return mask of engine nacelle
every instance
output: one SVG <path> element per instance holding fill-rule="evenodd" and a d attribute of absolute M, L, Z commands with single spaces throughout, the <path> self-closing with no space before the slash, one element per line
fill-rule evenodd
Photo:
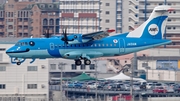
<path fill-rule="evenodd" d="M 68 35 L 68 44 L 79 44 L 88 42 L 90 39 L 82 39 L 82 34 L 74 34 L 72 35 Z M 71 39 L 72 39 L 72 40 L 71 41 Z"/>

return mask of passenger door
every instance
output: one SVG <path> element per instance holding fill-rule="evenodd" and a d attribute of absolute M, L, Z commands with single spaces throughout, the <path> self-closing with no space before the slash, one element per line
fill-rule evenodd
<path fill-rule="evenodd" d="M 125 43 L 124 39 L 119 39 L 119 53 L 121 54 L 125 52 Z"/>

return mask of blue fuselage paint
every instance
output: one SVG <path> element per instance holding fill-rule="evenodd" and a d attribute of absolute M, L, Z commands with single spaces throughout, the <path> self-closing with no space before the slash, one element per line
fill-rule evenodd
<path fill-rule="evenodd" d="M 66 44 L 59 38 L 35 38 L 23 39 L 18 42 L 18 43 L 22 43 L 12 47 L 6 51 L 7 53 L 10 57 L 25 58 L 38 58 L 42 59 L 47 58 L 60 58 L 75 59 L 84 54 L 85 54 L 91 58 L 104 57 L 114 56 L 118 56 L 127 54 L 154 47 L 159 46 L 165 44 L 167 44 L 171 42 L 170 40 L 157 39 L 139 38 L 131 38 L 123 37 L 126 35 L 122 35 L 121 38 L 119 34 L 118 36 L 113 36 L 104 38 L 100 40 L 92 41 L 86 43 L 78 44 Z M 33 40 L 34 44 L 35 42 L 34 46 L 31 46 L 30 44 Z M 27 52 L 21 52 L 26 50 L 29 49 L 29 51 Z M 21 44 L 23 43 L 28 43 L 28 44 Z"/>

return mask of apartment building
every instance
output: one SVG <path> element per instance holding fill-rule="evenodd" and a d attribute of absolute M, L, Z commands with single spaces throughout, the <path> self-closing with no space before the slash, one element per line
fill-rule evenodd
<path fill-rule="evenodd" d="M 50 3 L 55 2 L 60 0 L 19 0 L 20 2 L 23 1 L 33 2 L 42 3 Z"/>
<path fill-rule="evenodd" d="M 0 4 L 2 4 L 6 3 L 6 0 L 0 0 Z"/>
<path fill-rule="evenodd" d="M 48 62 L 46 61 L 42 61 L 38 60 L 36 61 L 32 64 L 28 63 L 32 60 L 28 60 L 24 62 L 25 63 L 20 66 L 15 65 L 17 64 L 11 64 L 11 60 L 7 54 L 5 52 L 6 49 L 11 47 L 18 39 L 16 38 L 2 38 L 0 42 L 0 86 L 0 101 L 35 101 L 47 101 L 49 98 L 49 75 Z M 9 41 L 6 40 L 11 40 Z"/>
<path fill-rule="evenodd" d="M 37 37 L 41 37 L 44 33 L 45 35 L 45 31 L 49 28 L 50 35 L 51 34 L 58 34 L 59 32 L 59 4 L 53 3 L 55 4 L 49 3 L 39 3 L 23 1 L 19 2 L 18 0 L 9 0 L 4 4 L 0 5 L 0 37 L 31 37 L 29 36 Z"/>
<path fill-rule="evenodd" d="M 164 38 L 169 39 L 171 39 L 173 42 L 170 44 L 166 45 L 167 48 L 180 48 L 180 40 L 179 42 L 180 36 L 180 16 L 179 18 L 180 14 L 180 1 L 178 0 L 139 0 L 139 15 L 138 13 L 139 19 L 139 24 L 141 24 L 148 18 L 154 7 L 160 5 L 164 5 L 164 4 L 172 6 L 173 9 L 174 7 L 174 11 L 169 12 L 169 16 L 166 29 L 165 33 Z M 164 47 L 163 45 L 162 47 Z"/>

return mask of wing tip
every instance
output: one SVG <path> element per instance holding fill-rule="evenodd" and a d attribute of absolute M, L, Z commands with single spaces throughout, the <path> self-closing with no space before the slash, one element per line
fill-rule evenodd
<path fill-rule="evenodd" d="M 110 33 L 116 31 L 114 29 L 110 29 L 106 31 Z"/>

